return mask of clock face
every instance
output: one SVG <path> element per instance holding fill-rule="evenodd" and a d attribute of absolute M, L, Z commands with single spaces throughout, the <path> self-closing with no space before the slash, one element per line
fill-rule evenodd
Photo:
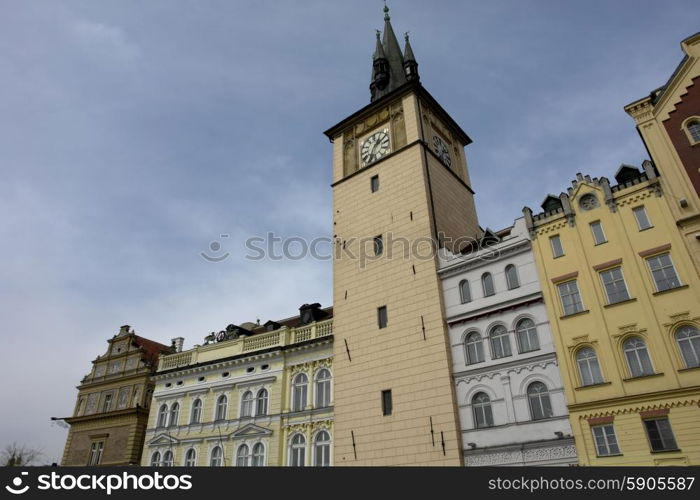
<path fill-rule="evenodd" d="M 448 146 L 443 142 L 441 138 L 436 135 L 433 138 L 435 152 L 440 159 L 449 167 L 451 166 L 451 159 Z"/>
<path fill-rule="evenodd" d="M 388 130 L 383 130 L 374 133 L 365 139 L 361 147 L 361 158 L 364 166 L 368 165 L 378 160 L 390 152 L 390 140 Z"/>

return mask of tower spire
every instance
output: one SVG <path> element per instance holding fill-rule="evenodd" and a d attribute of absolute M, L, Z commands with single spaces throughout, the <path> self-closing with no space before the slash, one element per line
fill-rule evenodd
<path fill-rule="evenodd" d="M 407 75 L 404 62 L 404 56 L 400 48 L 392 26 L 388 8 L 386 1 L 383 9 L 384 15 L 384 24 L 383 37 L 380 45 L 378 42 L 373 61 L 373 74 L 372 81 L 370 85 L 372 101 L 387 94 L 407 82 Z M 383 53 L 384 71 L 380 73 L 379 68 L 382 59 L 377 56 Z M 386 76 L 384 80 L 378 80 L 379 76 Z M 378 49 L 381 44 L 381 51 Z"/>
<path fill-rule="evenodd" d="M 409 31 L 404 34 L 405 41 L 404 56 L 404 68 L 407 81 L 417 80 L 419 79 L 418 68 L 418 64 L 415 58 L 409 39 Z"/>

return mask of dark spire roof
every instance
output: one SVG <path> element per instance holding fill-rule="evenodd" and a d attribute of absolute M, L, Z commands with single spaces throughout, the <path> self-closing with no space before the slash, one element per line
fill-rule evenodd
<path fill-rule="evenodd" d="M 390 20 L 389 9 L 385 4 L 384 11 L 384 18 L 385 22 L 381 47 L 381 52 L 386 62 L 386 81 L 378 82 L 378 59 L 377 54 L 381 53 L 378 43 L 373 62 L 373 77 L 370 86 L 372 95 L 371 100 L 373 101 L 389 93 L 407 82 L 404 66 L 404 58 L 392 26 Z"/>
<path fill-rule="evenodd" d="M 407 62 L 416 62 L 416 60 L 410 44 L 409 38 L 409 34 L 407 31 L 404 35 L 405 40 L 404 57 L 404 61 Z"/>

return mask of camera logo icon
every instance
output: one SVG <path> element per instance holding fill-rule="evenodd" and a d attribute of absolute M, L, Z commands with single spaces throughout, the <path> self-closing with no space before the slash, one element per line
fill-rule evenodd
<path fill-rule="evenodd" d="M 23 481 L 22 477 L 16 477 L 12 480 L 12 484 L 14 487 L 7 485 L 5 487 L 7 491 L 13 494 L 18 495 L 26 493 L 29 489 L 29 485 L 22 486 Z M 21 472 L 21 476 L 27 476 L 29 472 Z"/>

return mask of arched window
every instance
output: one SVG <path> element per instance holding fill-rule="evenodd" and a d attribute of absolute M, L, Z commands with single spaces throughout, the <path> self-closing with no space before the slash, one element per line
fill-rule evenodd
<path fill-rule="evenodd" d="M 253 413 L 253 404 L 254 400 L 252 391 L 247 391 L 242 395 L 241 406 L 241 417 L 251 417 Z"/>
<path fill-rule="evenodd" d="M 291 439 L 290 449 L 290 453 L 289 464 L 292 466 L 305 466 L 305 454 L 306 444 L 305 437 L 301 434 L 297 434 Z"/>
<path fill-rule="evenodd" d="M 693 143 L 700 142 L 700 121 L 696 120 L 691 120 L 693 121 L 688 122 L 686 126 L 689 135 Z"/>
<path fill-rule="evenodd" d="M 602 375 L 595 351 L 589 347 L 580 349 L 576 355 L 582 386 L 593 385 L 603 383 L 603 379 Z"/>
<path fill-rule="evenodd" d="M 224 395 L 220 395 L 217 400 L 215 420 L 225 420 L 227 413 L 227 397 Z"/>
<path fill-rule="evenodd" d="M 223 451 L 220 446 L 216 446 L 211 450 L 210 466 L 222 466 L 224 458 L 223 457 Z"/>
<path fill-rule="evenodd" d="M 162 465 L 165 467 L 172 467 L 174 462 L 173 455 L 172 451 L 168 450 L 163 455 L 163 461 Z"/>
<path fill-rule="evenodd" d="M 252 459 L 252 466 L 264 466 L 265 462 L 265 449 L 263 443 L 257 443 L 253 446 Z"/>
<path fill-rule="evenodd" d="M 193 403 L 192 407 L 190 424 L 194 424 L 201 422 L 202 403 L 201 399 L 197 398 Z"/>
<path fill-rule="evenodd" d="M 322 368 L 316 375 L 316 383 L 315 406 L 317 408 L 324 408 L 330 406 L 331 398 L 331 375 L 329 370 Z"/>
<path fill-rule="evenodd" d="M 260 416 L 262 415 L 266 415 L 268 411 L 268 391 L 265 389 L 260 389 L 257 394 L 256 399 L 256 415 Z"/>
<path fill-rule="evenodd" d="M 319 431 L 314 438 L 314 466 L 330 466 L 330 447 L 331 445 L 329 432 L 325 431 Z"/>
<path fill-rule="evenodd" d="M 179 402 L 178 404 L 177 402 L 172 404 L 170 411 L 169 427 L 170 426 L 176 426 L 178 425 L 179 415 Z"/>
<path fill-rule="evenodd" d="M 515 265 L 511 264 L 505 267 L 505 273 L 507 284 L 508 290 L 516 288 L 520 286 L 518 274 Z"/>
<path fill-rule="evenodd" d="M 467 364 L 473 364 L 485 361 L 484 360 L 482 339 L 479 333 L 472 332 L 467 335 L 465 344 L 466 352 Z"/>
<path fill-rule="evenodd" d="M 196 453 L 194 449 L 189 449 L 186 454 L 185 457 L 185 461 L 184 465 L 186 466 L 190 466 L 191 467 L 196 465 Z"/>
<path fill-rule="evenodd" d="M 633 337 L 626 340 L 623 345 L 623 348 L 631 376 L 636 377 L 653 374 L 654 372 L 646 344 L 640 337 Z"/>
<path fill-rule="evenodd" d="M 236 466 L 249 466 L 251 457 L 250 454 L 250 450 L 247 444 L 242 444 L 238 449 L 236 457 Z"/>
<path fill-rule="evenodd" d="M 161 405 L 158 412 L 157 427 L 166 427 L 167 425 L 168 413 L 168 408 L 166 404 L 162 404 L 164 405 Z"/>
<path fill-rule="evenodd" d="M 506 357 L 512 355 L 508 333 L 506 328 L 500 324 L 491 329 L 490 335 L 489 335 L 491 344 L 492 356 L 493 359 Z"/>
<path fill-rule="evenodd" d="M 472 298 L 471 297 L 470 285 L 468 280 L 462 280 L 459 284 L 461 303 L 466 303 L 471 302 Z"/>
<path fill-rule="evenodd" d="M 539 349 L 539 344 L 537 330 L 534 321 L 528 318 L 524 318 L 517 323 L 516 328 L 516 332 L 519 349 L 521 353 L 533 351 Z"/>
<path fill-rule="evenodd" d="M 697 367 L 700 366 L 700 330 L 694 326 L 686 325 L 681 327 L 676 331 L 675 336 L 685 364 L 687 368 Z"/>
<path fill-rule="evenodd" d="M 493 415 L 489 396 L 483 392 L 478 392 L 472 399 L 472 405 L 475 428 L 483 428 L 493 426 Z"/>
<path fill-rule="evenodd" d="M 307 402 L 308 378 L 303 372 L 294 377 L 292 387 L 292 411 L 302 411 L 305 409 Z"/>
<path fill-rule="evenodd" d="M 533 382 L 527 387 L 527 392 L 532 419 L 537 420 L 552 417 L 553 415 L 549 393 L 545 384 L 541 382 Z"/>
<path fill-rule="evenodd" d="M 481 278 L 482 284 L 483 293 L 484 297 L 490 296 L 495 294 L 495 291 L 493 282 L 493 278 L 491 273 L 484 273 Z"/>
<path fill-rule="evenodd" d="M 157 451 L 152 454 L 152 455 L 150 463 L 150 466 L 155 467 L 161 466 L 161 454 Z"/>

